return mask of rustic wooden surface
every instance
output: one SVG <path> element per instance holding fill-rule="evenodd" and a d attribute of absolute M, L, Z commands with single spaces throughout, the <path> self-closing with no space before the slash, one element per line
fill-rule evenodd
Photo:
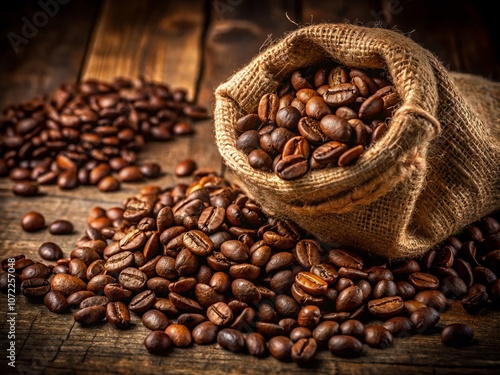
<path fill-rule="evenodd" d="M 359 23 L 370 26 L 377 25 L 400 30 L 435 53 L 449 69 L 473 73 L 496 80 L 500 77 L 497 26 L 491 9 L 478 7 L 465 0 L 436 2 L 403 0 L 333 1 L 306 0 L 253 2 L 249 0 L 185 1 L 92 1 L 74 0 L 67 3 L 16 53 L 7 39 L 8 32 L 21 33 L 22 17 L 30 18 L 40 9 L 36 2 L 8 0 L 1 16 L 2 38 L 0 42 L 0 107 L 52 90 L 62 83 L 88 78 L 110 80 L 116 76 L 135 77 L 140 76 L 188 89 L 190 97 L 211 108 L 213 104 L 213 89 L 268 44 L 299 25 L 328 21 Z M 85 329 L 73 322 L 71 315 L 57 315 L 20 297 L 16 300 L 16 369 L 7 368 L 7 303 L 5 295 L 0 295 L 0 373 L 40 374 L 44 373 L 59 374 L 153 373 L 186 374 L 200 373 L 255 374 L 265 373 L 288 374 L 316 373 L 321 374 L 491 374 L 500 371 L 500 313 L 493 310 L 480 317 L 468 316 L 457 302 L 442 316 L 439 328 L 451 322 L 465 322 L 475 329 L 474 345 L 465 349 L 450 349 L 441 345 L 438 332 L 395 340 L 394 348 L 387 350 L 366 349 L 365 356 L 351 360 L 336 358 L 326 351 L 318 355 L 315 363 L 306 368 L 268 358 L 263 360 L 227 352 L 214 345 L 206 347 L 194 346 L 188 349 L 175 349 L 166 357 L 150 356 L 141 343 L 148 331 L 136 316 L 134 328 L 126 331 L 117 331 L 106 325 Z M 43 187 L 44 197 L 20 198 L 12 196 L 9 180 L 3 177 L 0 181 L 0 258 L 21 253 L 38 260 L 37 250 L 39 243 L 50 240 L 59 243 L 67 256 L 85 227 L 85 218 L 90 208 L 97 206 L 107 208 L 119 205 L 124 198 L 134 193 L 141 184 L 124 184 L 122 191 L 104 194 L 86 186 L 73 191 L 61 191 L 54 187 Z M 140 157 L 144 160 L 159 160 L 167 173 L 153 182 L 164 187 L 178 180 L 170 173 L 177 162 L 189 156 L 195 158 L 200 166 L 223 171 L 221 159 L 214 145 L 211 121 L 207 120 L 196 125 L 196 135 L 149 147 Z M 75 234 L 56 238 L 45 231 L 29 234 L 22 231 L 19 222 L 23 214 L 32 209 L 42 212 L 48 221 L 66 217 L 75 224 Z"/>

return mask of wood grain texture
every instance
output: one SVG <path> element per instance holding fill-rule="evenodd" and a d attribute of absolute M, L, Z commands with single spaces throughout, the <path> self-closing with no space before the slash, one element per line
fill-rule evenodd
<path fill-rule="evenodd" d="M 39 27 L 30 28 L 26 25 L 33 22 L 33 16 L 43 11 L 36 2 L 21 1 L 27 6 L 19 6 L 19 4 L 5 4 L 6 9 L 2 10 L 0 26 L 1 31 L 0 48 L 0 108 L 13 103 L 30 99 L 35 96 L 51 91 L 64 82 L 76 82 L 81 69 L 84 56 L 92 28 L 100 6 L 100 1 L 87 2 L 83 0 L 74 0 L 65 5 L 59 5 L 59 9 L 53 8 L 53 16 L 48 16 L 45 23 L 43 16 L 38 22 Z M 22 38 L 22 42 L 18 42 L 17 37 Z"/>
<path fill-rule="evenodd" d="M 95 19 L 99 3 L 73 1 L 66 8 L 72 19 L 68 20 L 61 9 L 59 28 L 48 23 L 45 30 L 54 27 L 54 33 L 42 32 L 26 46 L 35 49 L 2 66 L 3 97 L 26 99 L 68 80 L 76 81 L 85 59 L 82 77 L 108 80 L 120 75 L 134 78 L 142 74 L 148 79 L 169 83 L 173 87 L 184 87 L 204 105 L 212 107 L 214 88 L 252 58 L 264 46 L 297 26 L 288 19 L 300 24 L 325 21 L 372 22 L 374 13 L 384 9 L 384 1 L 320 1 L 306 0 L 261 2 L 258 7 L 251 0 L 187 1 L 132 1 L 128 2 L 106 1 L 101 10 L 87 53 L 83 52 L 90 33 L 89 19 Z M 481 316 L 468 316 L 457 301 L 443 314 L 437 330 L 430 334 L 395 339 L 394 347 L 387 350 L 366 348 L 363 357 L 350 360 L 332 356 L 328 351 L 322 351 L 312 365 L 302 368 L 290 362 L 281 362 L 272 358 L 258 359 L 245 355 L 229 353 L 215 345 L 172 350 L 166 357 L 149 356 L 142 343 L 148 332 L 137 316 L 133 317 L 134 327 L 125 331 L 118 331 L 106 324 L 98 327 L 84 328 L 74 322 L 71 314 L 57 315 L 18 296 L 16 302 L 17 317 L 16 328 L 17 369 L 8 368 L 4 353 L 7 346 L 6 297 L 2 294 L 0 298 L 0 373 L 45 374 L 246 374 L 354 374 L 496 374 L 500 369 L 500 311 L 490 311 Z M 55 187 L 43 187 L 44 197 L 19 199 L 10 192 L 11 181 L 0 178 L 0 258 L 21 253 L 40 261 L 37 251 L 39 244 L 46 241 L 58 242 L 67 257 L 85 229 L 87 212 L 96 205 L 105 208 L 116 206 L 147 183 L 125 184 L 120 192 L 102 194 L 90 186 L 63 192 Z M 412 34 L 442 58 L 466 71 L 475 67 L 480 71 L 496 63 L 487 53 L 483 62 L 471 55 L 479 53 L 473 36 L 464 38 L 466 46 L 450 42 L 450 35 L 461 35 L 460 24 L 449 22 L 435 35 L 437 26 L 427 27 L 424 20 L 417 20 L 409 1 L 400 0 L 406 10 L 386 21 L 405 31 L 417 30 Z M 191 155 L 200 166 L 222 170 L 221 160 L 213 142 L 212 122 L 208 120 L 196 125 L 196 135 L 169 142 L 151 144 L 140 156 L 142 160 L 159 160 L 166 173 L 158 179 L 146 182 L 165 187 L 186 179 L 177 179 L 172 173 L 173 165 Z M 47 230 L 30 234 L 22 231 L 19 222 L 23 214 L 34 209 L 42 212 L 48 222 L 61 218 L 70 219 L 75 225 L 75 233 L 67 236 L 51 236 Z M 438 331 L 447 324 L 455 322 L 467 323 L 476 331 L 473 346 L 461 349 L 443 347 Z M 45 57 L 45 51 L 64 51 L 64 59 L 60 55 Z M 4 62 L 7 51 L 0 55 Z M 484 46 L 492 49 L 484 38 Z M 41 60 L 43 67 L 36 67 Z"/>

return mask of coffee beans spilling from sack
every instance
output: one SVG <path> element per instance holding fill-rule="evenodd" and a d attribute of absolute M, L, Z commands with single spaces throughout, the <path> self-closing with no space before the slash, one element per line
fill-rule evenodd
<path fill-rule="evenodd" d="M 196 172 L 192 185 L 181 184 L 167 189 L 149 185 L 119 206 L 106 209 L 94 207 L 87 218 L 89 227 L 68 256 L 63 258 L 59 247 L 53 243 L 43 243 L 38 251 L 46 259 L 58 259 L 54 267 L 19 256 L 3 259 L 3 270 L 12 268 L 13 272 L 0 274 L 0 288 L 6 291 L 12 277 L 24 296 L 33 301 L 43 302 L 51 312 L 60 313 L 72 311 L 75 321 L 86 327 L 106 321 L 116 329 L 130 328 L 134 315 L 141 317 L 143 325 L 152 331 L 144 340 L 146 349 L 155 354 L 166 354 L 170 348 L 217 343 L 225 349 L 261 357 L 269 354 L 278 359 L 304 363 L 313 359 L 317 351 L 327 349 L 336 356 L 352 357 L 362 355 L 365 344 L 371 347 L 388 348 L 394 345 L 393 338 L 437 330 L 441 312 L 449 309 L 451 300 L 460 300 L 468 313 L 477 314 L 500 301 L 500 226 L 497 215 L 488 216 L 429 252 L 420 260 L 404 260 L 396 263 L 338 248 L 327 248 L 300 230 L 293 222 L 265 216 L 258 205 L 221 177 Z M 442 329 L 442 342 L 446 345 L 469 345 L 475 333 L 469 326 L 457 323 Z"/>
<path fill-rule="evenodd" d="M 192 121 L 208 117 L 207 110 L 196 105 L 187 99 L 185 89 L 173 89 L 161 84 L 139 80 L 118 79 L 111 83 L 87 81 L 75 85 L 67 84 L 43 98 L 35 98 L 28 102 L 12 105 L 4 110 L 4 115 L 0 120 L 0 176 L 8 175 L 15 183 L 12 189 L 15 194 L 21 196 L 33 196 L 39 193 L 39 185 L 57 184 L 61 189 L 73 189 L 80 185 L 97 185 L 100 191 L 106 192 L 119 190 L 121 182 L 131 182 L 158 177 L 162 170 L 157 162 L 139 162 L 137 153 L 147 141 L 168 141 L 177 136 L 192 134 L 194 130 Z"/>
<path fill-rule="evenodd" d="M 236 147 L 248 156 L 248 162 L 253 168 L 263 170 L 273 170 L 281 179 L 290 180 L 300 178 L 310 170 L 332 167 L 345 167 L 355 163 L 364 151 L 384 135 L 388 128 L 392 111 L 400 104 L 400 99 L 388 80 L 382 75 L 381 71 L 370 71 L 339 66 L 309 68 L 295 71 L 288 80 L 282 83 L 277 92 L 265 94 L 260 100 L 257 113 L 250 113 L 240 118 L 236 124 L 236 130 L 241 134 L 237 140 Z"/>

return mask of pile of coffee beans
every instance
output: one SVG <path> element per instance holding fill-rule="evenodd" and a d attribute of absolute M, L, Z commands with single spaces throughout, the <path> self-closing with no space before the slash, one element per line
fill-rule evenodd
<path fill-rule="evenodd" d="M 100 191 L 107 192 L 119 190 L 121 182 L 133 182 L 158 177 L 161 173 L 160 165 L 155 162 L 139 162 L 137 152 L 149 141 L 168 141 L 177 136 L 188 135 L 194 132 L 193 121 L 209 117 L 207 109 L 199 106 L 188 100 L 184 89 L 170 89 L 167 85 L 142 80 L 117 79 L 110 83 L 91 81 L 63 85 L 52 93 L 42 98 L 35 98 L 26 103 L 14 104 L 5 109 L 0 122 L 0 176 L 8 176 L 15 183 L 12 188 L 13 193 L 20 196 L 34 196 L 38 194 L 40 185 L 56 184 L 62 189 L 73 189 L 80 185 L 97 185 Z"/>
<path fill-rule="evenodd" d="M 226 180 L 213 173 L 195 171 L 193 184 L 181 184 L 165 189 L 148 185 L 118 206 L 107 209 L 96 207 L 89 212 L 87 229 L 67 258 L 54 242 L 40 245 L 39 254 L 45 259 L 56 260 L 55 265 L 48 266 L 20 255 L 2 262 L 3 269 L 13 267 L 23 295 L 33 301 L 43 302 L 54 313 L 73 312 L 73 319 L 85 327 L 106 321 L 116 329 L 130 328 L 132 315 L 137 314 L 151 333 L 143 340 L 147 350 L 156 354 L 166 354 L 171 347 L 184 347 L 217 343 L 223 349 L 261 357 L 269 355 L 279 360 L 292 360 L 300 364 L 310 361 L 319 350 L 328 349 L 334 356 L 353 357 L 363 354 L 365 345 L 377 348 L 391 348 L 395 339 L 421 333 L 439 332 L 440 314 L 450 307 L 450 300 L 461 300 L 464 308 L 472 314 L 480 314 L 483 309 L 498 306 L 500 299 L 500 282 L 496 276 L 500 271 L 500 227 L 498 214 L 490 215 L 429 252 L 421 259 L 394 262 L 345 249 L 327 247 L 305 233 L 293 222 L 266 216 L 259 205 Z M 442 342 L 446 345 L 469 345 L 474 336 L 472 329 L 464 324 L 451 324 L 441 331 Z M 6 272 L 0 276 L 1 289 L 6 290 Z"/>
<path fill-rule="evenodd" d="M 240 134 L 236 142 L 236 147 L 247 155 L 249 165 L 256 169 L 275 172 L 281 179 L 290 180 L 302 177 L 310 170 L 332 167 L 344 167 L 354 164 L 367 148 L 371 146 L 381 138 L 388 129 L 390 117 L 402 100 L 381 71 L 356 69 L 336 65 L 316 67 L 298 70 L 282 83 L 276 92 L 265 94 L 260 100 L 257 113 L 250 113 L 237 120 L 236 129 Z"/>

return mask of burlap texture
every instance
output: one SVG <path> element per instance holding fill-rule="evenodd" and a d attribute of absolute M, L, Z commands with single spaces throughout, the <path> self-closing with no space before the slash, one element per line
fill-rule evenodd
<path fill-rule="evenodd" d="M 239 185 L 271 214 L 292 219 L 327 245 L 352 247 L 391 258 L 416 257 L 467 225 L 500 208 L 500 84 L 479 77 L 448 72 L 434 55 L 403 35 L 395 31 L 344 24 L 317 24 L 295 30 L 260 54 L 216 89 L 216 99 L 214 115 L 216 143 L 226 165 L 236 178 Z M 256 170 L 249 166 L 246 156 L 235 148 L 236 137 L 235 122 L 246 113 L 255 112 L 262 94 L 275 91 L 281 81 L 298 68 L 314 65 L 327 61 L 334 61 L 351 67 L 385 68 L 402 100 L 402 106 L 393 114 L 389 130 L 382 139 L 366 151 L 354 166 L 311 171 L 305 177 L 291 181 L 282 180 L 273 173 Z"/>

